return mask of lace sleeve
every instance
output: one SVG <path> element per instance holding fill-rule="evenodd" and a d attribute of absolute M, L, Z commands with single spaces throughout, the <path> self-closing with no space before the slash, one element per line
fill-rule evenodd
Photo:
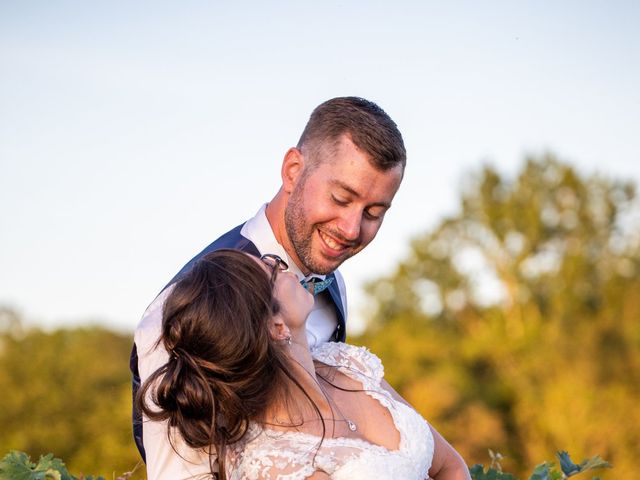
<path fill-rule="evenodd" d="M 365 347 L 360 347 L 342 343 L 329 342 L 321 345 L 312 352 L 314 358 L 326 364 L 339 367 L 342 372 L 365 383 L 368 387 L 372 385 L 379 386 L 384 376 L 384 369 L 380 359 Z"/>

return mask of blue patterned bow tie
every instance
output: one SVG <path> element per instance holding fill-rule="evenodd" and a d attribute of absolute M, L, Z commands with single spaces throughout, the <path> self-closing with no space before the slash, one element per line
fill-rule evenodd
<path fill-rule="evenodd" d="M 328 277 L 324 280 L 314 277 L 308 280 L 303 280 L 300 282 L 302 286 L 315 296 L 330 286 L 334 279 L 333 275 L 332 277 Z"/>

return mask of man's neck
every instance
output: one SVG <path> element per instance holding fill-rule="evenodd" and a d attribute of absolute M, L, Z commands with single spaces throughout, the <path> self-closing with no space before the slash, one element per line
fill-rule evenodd
<path fill-rule="evenodd" d="M 278 243 L 284 246 L 285 244 L 283 240 L 286 238 L 286 229 L 284 221 L 284 211 L 283 192 L 280 190 L 272 200 L 266 205 L 265 212 L 266 217 L 271 228 Z"/>

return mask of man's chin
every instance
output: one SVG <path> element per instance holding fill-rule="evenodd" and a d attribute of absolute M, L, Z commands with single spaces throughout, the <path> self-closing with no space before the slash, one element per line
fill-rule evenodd
<path fill-rule="evenodd" d="M 352 256 L 351 254 L 346 254 L 339 257 L 328 259 L 323 257 L 319 258 L 314 258 L 307 267 L 311 272 L 322 275 L 327 275 L 333 272 L 340 267 L 343 262 Z"/>

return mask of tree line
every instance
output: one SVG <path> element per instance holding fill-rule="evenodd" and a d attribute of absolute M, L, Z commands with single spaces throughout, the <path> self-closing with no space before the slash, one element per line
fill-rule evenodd
<path fill-rule="evenodd" d="M 596 175 L 586 176 L 551 155 L 527 159 L 518 175 L 510 179 L 489 166 L 470 176 L 461 195 L 459 212 L 412 240 L 410 252 L 389 276 L 373 282 L 366 287 L 373 306 L 368 331 L 358 340 L 382 356 L 389 382 L 442 431 L 470 463 L 486 463 L 487 447 L 502 453 L 507 470 L 522 475 L 558 449 L 564 449 L 581 458 L 599 454 L 613 464 L 616 478 L 633 478 L 640 436 L 640 221 L 635 185 Z"/>

